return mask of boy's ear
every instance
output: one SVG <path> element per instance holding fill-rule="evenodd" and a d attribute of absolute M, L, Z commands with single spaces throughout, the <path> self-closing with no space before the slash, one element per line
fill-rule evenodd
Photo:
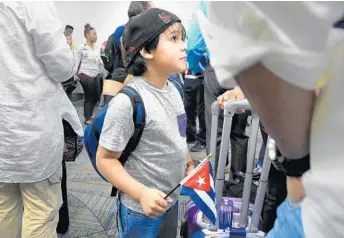
<path fill-rule="evenodd" d="M 147 60 L 152 59 L 153 59 L 153 54 L 152 54 L 144 49 L 143 47 L 140 51 L 141 56 L 145 59 L 149 59 Z"/>

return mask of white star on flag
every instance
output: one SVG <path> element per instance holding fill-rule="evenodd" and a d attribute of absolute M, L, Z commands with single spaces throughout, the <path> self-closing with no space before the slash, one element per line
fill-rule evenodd
<path fill-rule="evenodd" d="M 205 178 L 202 178 L 200 175 L 199 178 L 196 182 L 200 185 L 199 186 L 200 188 L 203 184 L 207 184 L 205 182 Z"/>

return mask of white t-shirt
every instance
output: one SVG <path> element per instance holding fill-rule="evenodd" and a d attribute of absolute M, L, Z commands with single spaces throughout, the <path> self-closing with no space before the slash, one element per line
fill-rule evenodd
<path fill-rule="evenodd" d="M 83 45 L 85 46 L 82 46 L 78 53 L 79 60 L 81 60 L 80 68 L 78 72 L 78 74 L 83 73 L 91 77 L 95 77 L 100 73 L 102 72 L 103 63 L 101 58 L 100 55 L 100 51 L 98 47 L 96 46 L 95 45 L 93 49 L 87 45 Z"/>
<path fill-rule="evenodd" d="M 306 193 L 306 198 L 301 202 L 303 226 L 307 238 L 344 237 L 344 111 L 341 107 L 344 97 L 344 29 L 331 29 L 332 24 L 344 13 L 344 2 L 209 2 L 208 20 L 199 13 L 200 26 L 208 48 L 210 52 L 210 59 L 216 71 L 219 82 L 225 87 L 233 86 L 232 77 L 260 61 L 270 70 L 282 79 L 305 89 L 315 89 L 317 79 L 323 77 L 325 83 L 318 100 L 313 117 L 311 135 L 311 171 L 306 173 L 303 177 L 303 183 Z"/>

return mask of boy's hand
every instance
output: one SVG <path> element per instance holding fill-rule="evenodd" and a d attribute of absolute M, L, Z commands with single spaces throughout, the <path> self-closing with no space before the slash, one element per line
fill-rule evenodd
<path fill-rule="evenodd" d="M 195 168 L 193 164 L 188 167 L 187 168 L 185 173 L 185 177 L 189 175 Z"/>
<path fill-rule="evenodd" d="M 163 214 L 166 210 L 168 206 L 168 204 L 173 202 L 172 199 L 168 198 L 165 201 L 164 197 L 167 195 L 162 192 L 158 190 L 149 188 L 144 188 L 141 193 L 139 199 L 140 204 L 144 211 L 145 215 L 151 218 L 156 218 Z"/>

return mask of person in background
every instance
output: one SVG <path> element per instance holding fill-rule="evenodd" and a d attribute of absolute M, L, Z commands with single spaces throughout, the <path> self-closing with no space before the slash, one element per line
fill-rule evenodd
<path fill-rule="evenodd" d="M 56 228 L 58 221 L 58 212 L 62 202 L 61 187 L 61 180 L 62 172 L 61 168 L 64 146 L 64 135 L 62 121 L 66 120 L 78 135 L 83 136 L 83 130 L 76 111 L 63 89 L 61 82 L 71 77 L 75 70 L 75 63 L 72 51 L 66 42 L 63 32 L 64 28 L 61 23 L 53 2 L 0 2 L 0 9 L 0 63 L 0 113 L 0 176 L 0 236 L 8 238 L 42 238 L 57 238 Z"/>
<path fill-rule="evenodd" d="M 67 42 L 71 47 L 73 51 L 76 51 L 77 49 L 77 47 L 73 39 L 72 40 L 72 36 L 74 29 L 74 27 L 70 25 L 66 25 L 65 27 L 64 34 L 66 36 Z"/>
<path fill-rule="evenodd" d="M 270 135 L 274 140 L 282 155 L 271 161 L 287 178 L 287 197 L 277 210 L 278 216 L 273 228 L 266 236 L 270 238 L 299 237 L 325 238 L 330 237 L 344 237 L 344 184 L 343 135 L 344 131 L 343 120 L 343 110 L 337 110 L 343 101 L 344 49 L 344 2 L 209 2 L 209 19 L 199 13 L 199 18 L 210 55 L 218 74 L 219 83 L 225 86 L 237 83 L 242 89 Z M 218 46 L 224 44 L 228 47 L 225 51 Z M 322 85 L 319 91 L 318 84 Z"/>
<path fill-rule="evenodd" d="M 185 77 L 186 73 L 184 72 L 181 73 L 173 74 L 169 76 L 169 79 L 178 83 L 181 88 L 183 88 L 184 82 L 185 81 Z"/>
<path fill-rule="evenodd" d="M 73 52 L 77 52 L 77 48 L 75 43 L 72 38 L 72 36 L 74 29 L 71 25 L 66 25 L 65 27 L 64 34 L 66 38 L 68 44 L 71 48 Z M 65 80 L 62 84 L 69 98 L 71 98 L 71 96 L 72 92 L 76 89 L 77 85 L 77 83 L 75 80 L 74 74 L 71 78 Z"/>
<path fill-rule="evenodd" d="M 232 94 L 231 90 L 237 93 L 238 99 L 243 99 L 244 95 L 239 88 L 225 89 L 218 84 L 215 73 L 209 61 L 209 54 L 204 41 L 196 16 L 194 16 L 193 21 L 188 32 L 188 61 L 190 70 L 195 73 L 204 73 L 204 90 L 205 112 L 205 116 L 206 128 L 210 128 L 206 132 L 206 148 L 208 152 L 210 148 L 211 122 L 211 107 L 213 102 L 218 101 L 220 105 L 227 98 L 229 94 Z M 245 132 L 249 112 L 240 114 L 233 115 L 233 118 L 231 132 L 231 168 L 232 174 L 235 178 L 246 171 L 246 159 L 248 138 Z M 220 113 L 218 122 L 216 164 L 216 171 L 219 154 L 223 123 L 223 114 Z M 207 9 L 206 2 L 202 1 L 200 3 L 200 10 L 207 16 Z M 240 182 L 239 178 L 235 179 L 231 179 L 230 183 L 238 183 Z"/>
<path fill-rule="evenodd" d="M 104 100 L 104 106 L 108 104 L 115 95 L 113 92 L 114 91 L 114 87 L 113 82 L 118 81 L 125 81 L 128 75 L 126 69 L 124 68 L 122 68 L 117 70 L 113 73 L 112 78 L 111 80 L 104 80 L 103 90 Z"/>
<path fill-rule="evenodd" d="M 79 63 L 78 71 L 77 73 L 84 92 L 85 97 L 84 104 L 84 112 L 85 124 L 89 125 L 92 121 L 93 112 L 97 104 L 100 99 L 102 88 L 102 75 L 103 63 L 100 56 L 100 51 L 95 44 L 97 40 L 97 33 L 94 27 L 93 28 L 90 24 L 86 24 L 84 30 L 84 35 L 86 39 L 86 44 L 78 51 Z"/>
<path fill-rule="evenodd" d="M 185 79 L 184 90 L 184 102 L 185 108 L 187 115 L 187 142 L 190 143 L 197 142 L 189 149 L 194 152 L 198 152 L 203 150 L 206 146 L 206 126 L 205 115 L 204 92 L 204 71 L 206 63 L 206 59 L 205 44 L 199 40 L 195 34 L 195 25 L 192 25 L 190 30 L 188 32 L 188 45 L 187 50 L 189 69 L 190 75 L 186 75 Z M 196 121 L 197 117 L 199 124 L 199 129 L 197 132 L 196 125 Z M 201 1 L 201 7 L 203 4 Z"/>
<path fill-rule="evenodd" d="M 122 45 L 121 38 L 123 33 L 125 29 L 126 23 L 125 25 L 119 26 L 111 36 L 109 37 L 105 51 L 107 55 L 107 59 L 103 58 L 106 63 L 104 64 L 109 74 L 106 80 L 104 80 L 104 91 L 106 91 L 106 101 L 110 100 L 114 96 L 124 87 L 125 81 L 129 82 L 132 77 L 123 74 L 125 70 L 123 58 Z M 144 11 L 153 7 L 154 7 L 153 2 L 149 1 L 132 1 L 129 6 L 128 11 L 128 16 L 129 20 Z"/>
<path fill-rule="evenodd" d="M 185 35 L 180 19 L 172 13 L 157 8 L 153 8 L 145 11 L 128 23 L 123 38 L 123 43 L 127 57 L 125 63 L 129 73 L 133 74 L 134 78 L 129 82 L 128 86 L 136 89 L 142 98 L 145 105 L 146 115 L 146 125 L 139 143 L 136 149 L 129 157 L 124 166 L 118 161 L 134 130 L 134 125 L 132 120 L 133 110 L 131 102 L 126 94 L 117 94 L 110 103 L 104 122 L 97 153 L 97 166 L 99 170 L 119 191 L 117 223 L 120 238 L 138 237 L 153 238 L 177 238 L 178 214 L 178 200 L 180 189 L 178 189 L 165 199 L 166 194 L 170 191 L 194 168 L 191 156 L 188 150 L 186 140 L 186 116 L 184 106 L 179 92 L 173 83 L 168 83 L 169 75 L 187 70 Z"/>
<path fill-rule="evenodd" d="M 185 108 L 187 115 L 187 142 L 190 143 L 197 142 L 189 149 L 194 152 L 199 152 L 203 150 L 206 146 L 206 128 L 205 123 L 204 92 L 204 77 L 202 73 L 196 73 L 191 72 L 191 73 L 185 75 L 184 88 L 184 102 Z M 196 123 L 197 117 L 199 124 L 199 130 L 197 131 Z"/>

